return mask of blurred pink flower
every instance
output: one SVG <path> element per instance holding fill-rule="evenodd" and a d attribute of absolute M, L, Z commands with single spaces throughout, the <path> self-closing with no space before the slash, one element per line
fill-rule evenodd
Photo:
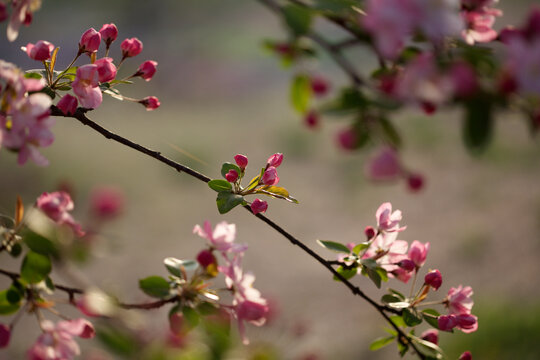
<path fill-rule="evenodd" d="M 10 326 L 6 325 L 7 324 L 0 323 L 0 349 L 3 348 L 7 347 L 10 341 L 11 334 L 11 330 Z"/>
<path fill-rule="evenodd" d="M 32 17 L 32 13 L 40 8 L 41 4 L 41 0 L 20 0 L 11 2 L 13 8 L 10 19 L 7 29 L 7 35 L 8 41 L 13 42 L 18 37 L 19 29 L 22 24 L 29 25 L 31 21 Z"/>
<path fill-rule="evenodd" d="M 419 336 L 421 337 L 422 339 L 430 342 L 436 345 L 438 345 L 438 336 L 439 334 L 437 330 L 435 329 L 429 329 L 425 331 Z"/>
<path fill-rule="evenodd" d="M 387 181 L 400 179 L 404 172 L 397 153 L 393 148 L 386 146 L 378 150 L 376 154 L 369 159 L 365 167 L 365 173 L 367 178 L 377 181 Z"/>
<path fill-rule="evenodd" d="M 424 280 L 425 284 L 431 286 L 434 290 L 438 290 L 442 284 L 442 276 L 439 270 L 435 269 L 436 270 L 430 270 L 425 276 Z"/>
<path fill-rule="evenodd" d="M 84 232 L 81 228 L 80 224 L 78 224 L 68 212 L 74 209 L 74 205 L 69 194 L 60 190 L 59 192 L 48 193 L 44 192 L 36 201 L 36 207 L 39 209 L 53 221 L 60 225 L 65 224 L 71 227 L 77 236 L 83 236 Z"/>
<path fill-rule="evenodd" d="M 104 41 L 107 47 L 108 48 L 112 42 L 116 40 L 118 35 L 118 30 L 114 23 L 110 23 L 112 24 L 104 24 L 102 27 L 99 32 L 101 35 L 102 40 Z"/>
<path fill-rule="evenodd" d="M 470 351 L 464 351 L 466 352 L 462 353 L 458 359 L 459 360 L 472 360 L 472 356 Z"/>
<path fill-rule="evenodd" d="M 120 189 L 112 187 L 100 187 L 93 190 L 91 194 L 91 211 L 93 215 L 100 219 L 105 220 L 113 218 L 119 215 L 124 210 L 124 195 Z"/>

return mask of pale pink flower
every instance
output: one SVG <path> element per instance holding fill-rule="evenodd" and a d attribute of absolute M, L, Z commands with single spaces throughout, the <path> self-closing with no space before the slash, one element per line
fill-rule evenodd
<path fill-rule="evenodd" d="M 68 212 L 74 209 L 74 205 L 69 194 L 62 191 L 50 193 L 44 193 L 36 200 L 36 207 L 44 212 L 51 220 L 60 225 L 65 224 L 71 227 L 77 236 L 83 236 L 85 232 L 81 230 L 81 225 L 76 222 Z"/>
<path fill-rule="evenodd" d="M 403 240 L 397 240 L 398 231 L 392 232 L 384 232 L 378 235 L 373 241 L 370 246 L 365 252 L 362 257 L 364 259 L 370 258 L 374 260 L 383 268 L 388 271 L 390 276 L 394 276 L 406 283 L 411 276 L 410 271 L 400 268 L 398 264 L 407 258 L 407 253 L 408 243 Z"/>
<path fill-rule="evenodd" d="M 99 82 L 103 83 L 108 82 L 112 80 L 116 77 L 117 72 L 117 68 L 113 63 L 113 59 L 109 57 L 105 57 L 97 60 L 93 63 L 97 66 L 98 78 Z"/>
<path fill-rule="evenodd" d="M 205 221 L 202 229 L 199 225 L 194 226 L 193 232 L 203 238 L 207 239 L 210 246 L 218 251 L 225 253 L 226 252 L 232 252 L 239 253 L 244 251 L 247 249 L 247 245 L 243 245 L 234 243 L 236 232 L 236 228 L 235 224 L 230 224 L 224 221 L 217 224 L 213 230 L 210 221 Z"/>
<path fill-rule="evenodd" d="M 97 108 L 102 102 L 102 93 L 99 87 L 98 76 L 98 66 L 94 64 L 88 64 L 79 67 L 76 72 L 76 77 L 72 84 L 73 91 L 77 96 L 82 107 L 89 108 Z"/>
<path fill-rule="evenodd" d="M 107 220 L 118 216 L 124 210 L 124 195 L 120 189 L 113 187 L 101 187 L 93 189 L 91 194 L 90 205 L 90 210 L 94 216 L 102 220 Z"/>
<path fill-rule="evenodd" d="M 462 287 L 461 285 L 456 288 L 451 288 L 448 293 L 446 301 L 447 301 L 447 306 L 450 314 L 457 314 L 455 315 L 464 314 L 470 314 L 474 303 L 471 297 L 473 295 L 473 291 L 470 286 Z"/>
<path fill-rule="evenodd" d="M 238 321 L 239 331 L 242 341 L 244 345 L 249 345 L 249 340 L 245 334 L 244 320 L 256 326 L 260 326 L 264 325 L 267 320 L 268 315 L 270 311 L 268 306 L 266 300 L 262 299 L 264 301 L 253 301 L 247 300 L 238 302 L 234 309 Z"/>
<path fill-rule="evenodd" d="M 389 232 L 399 232 L 405 230 L 406 226 L 400 228 L 399 223 L 402 219 L 402 214 L 400 210 L 392 211 L 392 207 L 391 203 L 387 202 L 382 204 L 381 204 L 376 213 L 377 225 L 380 231 Z"/>
<path fill-rule="evenodd" d="M 118 30 L 114 23 L 110 23 L 112 24 L 104 24 L 100 30 L 99 32 L 103 41 L 106 45 L 107 48 L 110 47 L 110 44 L 117 39 L 118 34 Z"/>
<path fill-rule="evenodd" d="M 6 325 L 7 324 L 0 323 L 0 349 L 3 348 L 7 347 L 9 343 L 11 335 L 11 330 L 10 326 Z"/>
<path fill-rule="evenodd" d="M 143 46 L 142 42 L 138 39 L 134 37 L 135 38 L 130 38 L 126 39 L 121 43 L 121 47 L 123 58 L 132 57 L 133 57 L 137 55 L 142 51 L 143 47 Z"/>
<path fill-rule="evenodd" d="M 435 329 L 429 329 L 425 331 L 420 335 L 421 340 L 422 339 L 428 341 L 436 345 L 438 345 L 438 336 L 439 334 L 437 330 Z"/>
<path fill-rule="evenodd" d="M 57 106 L 66 116 L 74 115 L 76 111 L 78 106 L 78 102 L 76 98 L 70 94 L 66 94 L 61 98 L 57 104 Z"/>
<path fill-rule="evenodd" d="M 379 149 L 374 156 L 371 157 L 366 164 L 365 169 L 366 178 L 377 181 L 388 181 L 400 179 L 404 172 L 397 153 L 396 150 L 391 147 L 386 146 Z"/>
<path fill-rule="evenodd" d="M 98 51 L 101 40 L 101 34 L 92 27 L 83 33 L 79 42 L 79 54 L 85 53 L 90 54 Z"/>
<path fill-rule="evenodd" d="M 462 11 L 461 14 L 465 22 L 466 27 L 462 32 L 462 36 L 468 44 L 472 45 L 476 42 L 489 42 L 496 39 L 498 35 L 496 29 L 495 31 L 492 27 L 495 21 L 495 16 L 502 16 L 502 11 L 495 9 L 482 8 L 482 9 L 470 11 L 466 10 Z"/>
<path fill-rule="evenodd" d="M 22 48 L 27 54 L 30 58 L 34 60 L 41 61 L 47 60 L 51 58 L 51 53 L 54 49 L 54 45 L 47 41 L 40 40 L 35 44 L 28 43 L 27 46 Z"/>
<path fill-rule="evenodd" d="M 239 154 L 238 154 L 234 156 L 234 158 L 236 163 L 242 171 L 244 171 L 248 164 L 248 159 L 245 155 Z"/>
<path fill-rule="evenodd" d="M 259 199 L 255 199 L 252 203 L 251 205 L 251 209 L 254 215 L 255 214 L 262 213 L 266 212 L 268 205 L 266 201 L 263 201 Z"/>
<path fill-rule="evenodd" d="M 261 179 L 260 180 L 261 183 L 265 185 L 271 185 L 269 186 L 277 185 L 279 181 L 279 177 L 277 173 L 277 169 L 273 166 L 268 166 L 265 171 Z"/>
<path fill-rule="evenodd" d="M 411 243 L 408 254 L 409 258 L 413 261 L 415 265 L 417 270 L 423 266 L 426 260 L 427 255 L 428 251 L 429 253 L 430 243 L 428 242 L 424 244 L 416 240 Z"/>
<path fill-rule="evenodd" d="M 143 62 L 139 67 L 136 73 L 133 75 L 134 77 L 139 76 L 145 80 L 146 81 L 150 81 L 156 72 L 158 63 L 155 61 L 148 60 L 148 61 Z"/>
<path fill-rule="evenodd" d="M 283 154 L 281 153 L 275 153 L 268 158 L 267 162 L 267 166 L 271 166 L 276 168 L 280 166 L 283 160 Z"/>
<path fill-rule="evenodd" d="M 144 106 L 146 106 L 145 107 L 147 111 L 151 111 L 156 109 L 160 106 L 160 102 L 158 98 L 154 96 L 149 96 L 144 98 L 139 101 L 138 102 Z"/>

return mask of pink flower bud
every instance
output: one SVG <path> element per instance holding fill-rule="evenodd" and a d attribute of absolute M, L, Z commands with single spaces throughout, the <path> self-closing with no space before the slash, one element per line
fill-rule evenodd
<path fill-rule="evenodd" d="M 419 336 L 422 338 L 422 339 L 430 342 L 436 345 L 438 345 L 438 331 L 435 329 L 430 329 L 425 331 Z"/>
<path fill-rule="evenodd" d="M 239 154 L 238 154 L 234 156 L 234 158 L 236 163 L 242 171 L 244 171 L 248 164 L 248 159 L 245 155 Z"/>
<path fill-rule="evenodd" d="M 358 138 L 356 133 L 353 128 L 349 128 L 341 131 L 337 134 L 337 139 L 338 143 L 342 149 L 347 150 L 352 150 L 356 148 L 358 144 Z"/>
<path fill-rule="evenodd" d="M 8 18 L 8 14 L 6 4 L 2 2 L 0 2 L 0 23 Z"/>
<path fill-rule="evenodd" d="M 145 80 L 146 81 L 150 81 L 154 75 L 155 74 L 158 63 L 155 61 L 148 60 L 148 61 L 143 62 L 139 67 L 137 71 L 134 75 L 134 77 L 139 76 Z"/>
<path fill-rule="evenodd" d="M 116 77 L 117 72 L 117 68 L 113 63 L 113 58 L 107 57 L 96 60 L 94 64 L 98 67 L 97 68 L 99 82 L 103 83 L 108 82 L 112 80 Z"/>
<path fill-rule="evenodd" d="M 106 220 L 111 219 L 117 216 L 123 211 L 124 205 L 124 197 L 121 191 L 113 187 L 100 187 L 102 188 L 97 188 L 92 191 L 90 203 L 91 203 L 91 212 L 97 219 Z"/>
<path fill-rule="evenodd" d="M 232 169 L 225 175 L 226 180 L 231 183 L 235 183 L 239 176 L 239 175 L 237 171 Z"/>
<path fill-rule="evenodd" d="M 274 154 L 268 158 L 267 162 L 267 166 L 269 167 L 271 166 L 276 168 L 280 166 L 283 160 L 283 154 L 279 153 L 276 153 Z"/>
<path fill-rule="evenodd" d="M 364 230 L 365 235 L 368 240 L 372 239 L 376 234 L 376 233 L 375 229 L 371 226 L 367 226 Z"/>
<path fill-rule="evenodd" d="M 443 331 L 450 331 L 455 327 L 457 326 L 457 321 L 455 316 L 453 315 L 440 315 L 437 320 L 439 329 Z"/>
<path fill-rule="evenodd" d="M 279 181 L 279 179 L 276 168 L 272 166 L 268 166 L 261 179 L 260 182 L 265 185 L 276 185 Z"/>
<path fill-rule="evenodd" d="M 313 93 L 317 96 L 322 96 L 326 95 L 329 89 L 329 85 L 328 81 L 324 78 L 319 76 L 315 76 L 311 78 L 311 86 Z"/>
<path fill-rule="evenodd" d="M 114 23 L 110 23 L 112 24 L 104 24 L 100 30 L 99 32 L 101 35 L 102 39 L 105 43 L 107 47 L 108 48 L 112 42 L 116 40 L 118 35 L 118 30 Z"/>
<path fill-rule="evenodd" d="M 160 103 L 157 97 L 151 96 L 147 97 L 146 97 L 139 101 L 138 102 L 143 105 L 144 105 L 147 111 L 149 111 L 157 109 L 160 105 Z"/>
<path fill-rule="evenodd" d="M 319 124 L 319 118 L 318 113 L 314 110 L 310 110 L 304 118 L 304 122 L 307 127 L 310 128 L 314 128 L 318 126 Z"/>
<path fill-rule="evenodd" d="M 54 49 L 54 45 L 47 41 L 40 40 L 35 44 L 28 43 L 27 46 L 22 48 L 27 54 L 30 58 L 38 61 L 42 61 L 47 60 L 51 58 L 51 53 Z"/>
<path fill-rule="evenodd" d="M 422 102 L 420 105 L 425 114 L 430 115 L 434 114 L 436 112 L 437 108 L 437 107 L 434 103 L 428 102 Z"/>
<path fill-rule="evenodd" d="M 74 323 L 74 327 L 82 328 L 82 330 L 80 331 L 78 336 L 82 338 L 89 339 L 90 339 L 94 337 L 96 333 L 94 328 L 92 324 L 88 320 L 81 318 L 73 320 L 70 322 Z"/>
<path fill-rule="evenodd" d="M 23 25 L 28 26 L 32 23 L 33 19 L 33 15 L 32 12 L 28 11 L 27 11 L 24 16 Z"/>
<path fill-rule="evenodd" d="M 414 263 L 417 269 L 423 266 L 426 260 L 427 254 L 429 252 L 430 244 L 429 242 L 422 244 L 421 242 L 414 240 L 409 249 L 408 256 Z"/>
<path fill-rule="evenodd" d="M 91 28 L 85 32 L 82 36 L 79 43 L 79 53 L 85 53 L 90 54 L 98 51 L 101 40 L 101 34 L 94 29 L 95 28 Z"/>
<path fill-rule="evenodd" d="M 125 39 L 121 44 L 121 48 L 123 57 L 125 58 L 129 57 L 133 57 L 137 55 L 142 51 L 143 47 L 143 46 L 142 42 L 138 39 L 134 37 L 134 38 Z"/>
<path fill-rule="evenodd" d="M 408 272 L 409 272 L 413 271 L 416 267 L 415 268 L 415 264 L 412 260 L 406 259 L 399 261 L 396 265 Z"/>
<path fill-rule="evenodd" d="M 11 330 L 9 326 L 4 324 L 0 323 L 0 349 L 3 348 L 7 347 L 9 343 L 11 334 Z"/>
<path fill-rule="evenodd" d="M 472 360 L 472 355 L 470 351 L 464 351 L 466 352 L 462 353 L 458 359 L 459 360 Z"/>
<path fill-rule="evenodd" d="M 267 211 L 268 205 L 266 201 L 263 201 L 259 199 L 255 199 L 252 203 L 251 205 L 251 209 L 254 214 L 257 214 L 263 212 L 263 213 Z"/>
<path fill-rule="evenodd" d="M 77 98 L 69 94 L 66 94 L 61 98 L 57 104 L 57 106 L 66 116 L 74 115 L 77 109 L 78 105 L 78 103 Z"/>
<path fill-rule="evenodd" d="M 427 273 L 424 280 L 425 284 L 431 286 L 434 290 L 438 290 L 442 284 L 442 276 L 439 270 L 435 269 Z"/>
<path fill-rule="evenodd" d="M 407 178 L 407 185 L 409 190 L 413 192 L 416 192 L 420 190 L 424 187 L 424 179 L 422 175 L 418 174 L 409 174 Z"/>
<path fill-rule="evenodd" d="M 217 261 L 215 257 L 211 251 L 207 249 L 200 251 L 196 258 L 198 262 L 203 268 L 207 268 L 209 266 L 213 264 L 217 264 Z"/>

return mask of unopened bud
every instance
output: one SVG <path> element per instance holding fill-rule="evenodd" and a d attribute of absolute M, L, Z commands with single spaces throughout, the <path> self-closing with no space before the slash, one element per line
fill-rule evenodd
<path fill-rule="evenodd" d="M 367 239 L 368 240 L 372 239 L 376 234 L 376 233 L 375 229 L 371 226 L 367 226 L 364 231 L 365 235 L 366 235 Z"/>
<path fill-rule="evenodd" d="M 254 214 L 257 214 L 262 212 L 266 212 L 268 205 L 266 201 L 263 201 L 259 199 L 255 199 L 252 203 L 251 205 L 251 209 Z"/>
<path fill-rule="evenodd" d="M 238 154 L 234 156 L 234 158 L 236 163 L 242 171 L 244 171 L 248 164 L 248 159 L 245 155 L 239 154 Z"/>
<path fill-rule="evenodd" d="M 235 183 L 239 176 L 239 175 L 237 171 L 232 169 L 225 175 L 226 180 L 231 183 Z"/>
<path fill-rule="evenodd" d="M 431 286 L 434 290 L 438 290 L 442 284 L 442 276 L 439 270 L 435 269 L 427 273 L 424 280 L 425 284 Z"/>

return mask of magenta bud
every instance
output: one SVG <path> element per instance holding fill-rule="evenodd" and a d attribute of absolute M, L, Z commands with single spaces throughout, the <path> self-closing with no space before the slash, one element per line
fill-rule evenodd
<path fill-rule="evenodd" d="M 2 2 L 0 2 L 0 22 L 1 22 L 5 20 L 9 17 L 6 4 Z"/>
<path fill-rule="evenodd" d="M 123 211 L 124 205 L 124 195 L 120 190 L 113 187 L 100 187 L 102 188 L 97 188 L 92 191 L 90 203 L 92 204 L 90 208 L 93 215 L 97 218 L 103 220 L 108 220 L 118 216 Z"/>
<path fill-rule="evenodd" d="M 269 167 L 271 166 L 276 168 L 280 166 L 283 160 L 283 154 L 281 153 L 276 153 L 274 154 L 268 158 L 267 162 L 267 166 Z"/>
<path fill-rule="evenodd" d="M 244 171 L 248 164 L 248 159 L 245 155 L 239 154 L 238 154 L 234 156 L 234 158 L 236 163 L 242 171 Z"/>
<path fill-rule="evenodd" d="M 103 83 L 108 82 L 112 80 L 116 77 L 117 72 L 117 68 L 113 63 L 113 59 L 109 57 L 105 57 L 97 60 L 94 63 L 97 67 L 98 76 L 99 82 Z"/>
<path fill-rule="evenodd" d="M 149 111 L 157 109 L 160 105 L 159 99 L 157 97 L 153 96 L 148 96 L 150 97 L 146 97 L 138 101 L 138 102 L 144 106 L 145 106 L 146 110 Z"/>
<path fill-rule="evenodd" d="M 65 115 L 69 116 L 74 115 L 77 109 L 78 105 L 78 99 L 73 96 L 69 94 L 66 94 L 61 98 L 57 104 L 57 106 Z"/>
<path fill-rule="evenodd" d="M 139 66 L 139 67 L 137 71 L 134 75 L 135 76 L 139 76 L 145 80 L 146 81 L 150 81 L 156 72 L 158 63 L 155 61 L 149 60 L 144 62 Z"/>
<path fill-rule="evenodd" d="M 40 40 L 35 44 L 28 43 L 26 47 L 23 49 L 32 60 L 42 61 L 47 60 L 51 58 L 51 54 L 54 49 L 54 45 L 47 41 Z"/>
<path fill-rule="evenodd" d="M 365 234 L 367 239 L 369 240 L 373 238 L 376 234 L 376 233 L 375 229 L 371 226 L 367 226 L 364 231 Z"/>
<path fill-rule="evenodd" d="M 200 265 L 204 268 L 206 268 L 211 265 L 213 264 L 217 264 L 217 261 L 215 257 L 211 251 L 207 249 L 200 251 L 197 256 L 197 260 Z"/>
<path fill-rule="evenodd" d="M 239 175 L 237 171 L 233 169 L 231 169 L 225 176 L 226 180 L 231 183 L 235 183 L 239 176 Z"/>
<path fill-rule="evenodd" d="M 121 43 L 121 47 L 123 58 L 132 57 L 139 55 L 143 48 L 143 44 L 142 43 L 139 39 L 135 38 L 128 38 L 130 39 L 126 39 Z"/>
<path fill-rule="evenodd" d="M 457 320 L 455 316 L 453 315 L 440 315 L 437 320 L 439 329 L 443 331 L 450 331 L 455 327 L 457 326 Z"/>
<path fill-rule="evenodd" d="M 416 267 L 415 263 L 411 260 L 409 259 L 406 259 L 402 260 L 396 264 L 398 266 L 404 270 L 408 272 L 409 272 L 413 271 Z"/>
<path fill-rule="evenodd" d="M 330 87 L 328 81 L 324 78 L 319 76 L 315 76 L 311 78 L 311 86 L 313 93 L 317 96 L 322 96 L 326 95 Z"/>
<path fill-rule="evenodd" d="M 428 329 L 422 333 L 420 337 L 424 340 L 428 341 L 436 345 L 438 345 L 438 331 L 435 329 Z"/>
<path fill-rule="evenodd" d="M 420 190 L 424 187 L 424 179 L 422 175 L 418 174 L 410 174 L 407 178 L 407 185 L 409 189 L 413 192 L 416 192 Z"/>
<path fill-rule="evenodd" d="M 100 30 L 99 32 L 101 35 L 102 39 L 105 43 L 107 47 L 109 47 L 111 43 L 117 39 L 118 34 L 118 30 L 114 23 L 110 23 L 112 24 L 104 24 Z"/>
<path fill-rule="evenodd" d="M 263 213 L 267 211 L 268 205 L 266 201 L 263 201 L 259 199 L 255 199 L 252 203 L 251 205 L 251 209 L 254 214 L 257 214 L 263 212 Z"/>
<path fill-rule="evenodd" d="M 260 181 L 262 184 L 267 185 L 276 185 L 279 181 L 279 179 L 276 168 L 272 166 L 269 166 L 265 171 Z"/>
<path fill-rule="evenodd" d="M 8 346 L 10 340 L 11 334 L 11 330 L 9 326 L 5 324 L 0 323 L 0 348 L 4 348 Z"/>
<path fill-rule="evenodd" d="M 94 29 L 95 28 L 90 28 L 83 34 L 80 40 L 79 45 L 79 53 L 86 53 L 90 54 L 95 52 L 98 50 L 101 40 L 101 34 Z"/>
<path fill-rule="evenodd" d="M 304 118 L 304 122 L 306 126 L 310 128 L 314 128 L 318 126 L 319 122 L 319 117 L 318 113 L 314 110 L 310 110 Z"/>
<path fill-rule="evenodd" d="M 353 128 L 349 128 L 341 131 L 337 134 L 337 139 L 338 143 L 342 149 L 347 150 L 351 150 L 355 149 L 358 145 L 358 138 L 356 133 Z"/>
<path fill-rule="evenodd" d="M 470 351 L 465 351 L 465 352 L 461 354 L 458 360 L 472 360 L 472 355 Z"/>
<path fill-rule="evenodd" d="M 431 286 L 434 290 L 438 290 L 439 288 L 442 284 L 442 276 L 439 270 L 435 269 L 427 273 L 424 280 L 425 284 Z"/>

